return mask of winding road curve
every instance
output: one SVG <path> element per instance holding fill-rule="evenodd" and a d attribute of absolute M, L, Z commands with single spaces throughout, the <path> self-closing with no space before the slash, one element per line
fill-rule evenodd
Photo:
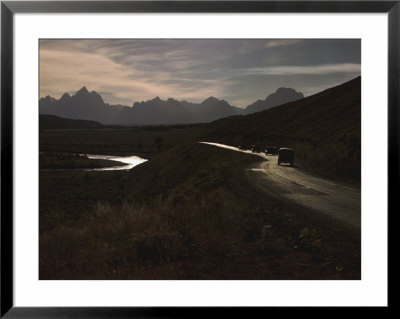
<path fill-rule="evenodd" d="M 248 153 L 260 156 L 264 160 L 247 167 L 244 173 L 250 183 L 261 190 L 271 195 L 293 201 L 299 204 L 338 219 L 352 226 L 359 228 L 361 227 L 361 190 L 347 185 L 314 176 L 303 170 L 298 166 L 278 166 L 276 156 L 268 156 L 263 153 L 253 153 L 250 151 L 244 151 L 234 147 L 222 144 L 206 142 L 200 142 L 203 143 L 236 151 Z"/>

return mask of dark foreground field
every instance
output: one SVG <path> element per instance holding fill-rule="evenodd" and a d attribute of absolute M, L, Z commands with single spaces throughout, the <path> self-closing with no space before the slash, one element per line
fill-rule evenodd
<path fill-rule="evenodd" d="M 160 153 L 151 160 L 136 167 L 129 172 L 53 172 L 40 174 L 40 260 L 39 279 L 361 279 L 360 230 L 349 228 L 329 218 L 291 203 L 267 196 L 248 185 L 243 177 L 243 168 L 258 160 L 256 156 L 235 152 L 193 142 L 188 142 Z"/>
<path fill-rule="evenodd" d="M 261 159 L 256 156 L 197 143 L 201 141 L 216 142 L 237 146 L 255 144 L 262 150 L 267 145 L 295 147 L 296 161 L 304 168 L 325 177 L 348 182 L 359 187 L 361 171 L 361 77 L 301 100 L 258 113 L 219 120 L 207 125 L 131 128 L 110 128 L 42 130 L 40 134 L 40 152 L 124 155 L 138 155 L 150 160 L 128 171 L 88 172 L 82 171 L 40 172 L 40 203 L 39 279 L 299 279 L 361 279 L 361 230 L 278 197 L 273 197 L 250 184 L 244 175 L 244 169 Z"/>

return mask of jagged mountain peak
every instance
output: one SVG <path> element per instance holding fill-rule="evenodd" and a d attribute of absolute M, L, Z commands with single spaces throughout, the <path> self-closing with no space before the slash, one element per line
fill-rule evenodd
<path fill-rule="evenodd" d="M 212 96 L 209 97 L 202 102 L 201 104 L 212 103 L 218 102 L 221 101 L 216 98 Z"/>
<path fill-rule="evenodd" d="M 64 101 L 72 99 L 71 98 L 71 97 L 68 93 L 64 93 L 60 99 L 60 101 Z"/>
<path fill-rule="evenodd" d="M 87 86 L 83 86 L 80 90 L 77 91 L 75 95 L 77 96 L 78 95 L 89 94 L 89 92 L 86 87 Z"/>
<path fill-rule="evenodd" d="M 301 93 L 295 91 L 294 89 L 282 87 L 278 88 L 275 93 L 270 94 L 266 99 L 255 102 L 251 110 L 250 105 L 243 113 L 243 111 L 230 105 L 227 101 L 210 96 L 201 103 L 195 103 L 184 101 L 179 101 L 171 97 L 164 101 L 158 96 L 150 100 L 139 102 L 135 102 L 132 107 L 127 106 L 113 107 L 109 104 L 104 102 L 101 95 L 95 91 L 89 92 L 86 86 L 84 86 L 73 95 L 66 93 L 58 100 L 54 99 L 49 96 L 40 100 L 40 109 L 43 114 L 51 114 L 69 118 L 95 120 L 102 123 L 129 124 L 136 123 L 142 125 L 155 123 L 160 124 L 193 123 L 210 122 L 220 118 L 241 114 L 251 113 L 295 100 L 304 97 Z M 281 99 L 282 96 L 286 98 Z"/>
<path fill-rule="evenodd" d="M 304 96 L 301 92 L 297 92 L 294 88 L 279 87 L 275 92 L 270 94 L 263 100 L 258 100 L 250 105 L 248 105 L 243 114 L 249 114 L 269 109 L 273 107 L 277 106 L 304 98 Z"/>
<path fill-rule="evenodd" d="M 167 102 L 172 103 L 180 103 L 180 102 L 172 98 L 168 98 L 167 101 Z"/>
<path fill-rule="evenodd" d="M 279 94 L 288 93 L 300 93 L 302 92 L 297 92 L 295 89 L 291 88 L 283 87 L 281 87 L 277 89 L 275 93 Z"/>
<path fill-rule="evenodd" d="M 40 100 L 45 101 L 56 101 L 56 99 L 55 99 L 49 95 L 48 95 L 45 97 L 40 99 Z"/>
<path fill-rule="evenodd" d="M 280 87 L 273 93 L 267 96 L 266 100 L 268 100 L 270 98 L 274 98 L 278 97 L 283 100 L 286 99 L 297 98 L 297 99 L 301 98 L 305 98 L 304 97 L 303 93 L 299 92 L 292 88 Z"/>

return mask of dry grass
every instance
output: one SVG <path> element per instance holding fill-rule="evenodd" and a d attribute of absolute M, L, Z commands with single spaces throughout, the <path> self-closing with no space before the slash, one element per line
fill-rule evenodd
<path fill-rule="evenodd" d="M 242 175 L 242 169 L 257 158 L 253 156 L 220 149 L 207 145 L 189 143 L 162 154 L 149 163 L 135 169 L 128 175 L 117 179 L 111 173 L 105 183 L 111 189 L 115 189 L 114 184 L 124 182 L 125 198 L 121 203 L 101 200 L 93 201 L 94 205 L 82 205 L 81 211 L 67 213 L 68 207 L 60 210 L 56 198 L 48 202 L 47 213 L 41 216 L 40 249 L 40 279 L 360 279 L 360 234 L 333 221 L 314 214 L 297 206 L 268 197 L 247 186 Z M 97 177 L 84 182 L 77 181 L 75 189 L 97 185 Z M 58 192 L 57 184 L 42 184 L 51 187 L 54 197 Z M 98 187 L 95 198 L 107 198 Z M 59 199 L 63 198 L 64 185 L 59 190 Z"/>

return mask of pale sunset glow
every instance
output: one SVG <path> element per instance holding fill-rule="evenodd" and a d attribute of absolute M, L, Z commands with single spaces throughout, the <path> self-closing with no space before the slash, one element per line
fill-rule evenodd
<path fill-rule="evenodd" d="M 198 103 L 210 96 L 225 100 L 231 104 L 243 108 L 258 99 L 263 99 L 280 87 L 291 87 L 308 96 L 356 77 L 361 74 L 361 41 L 356 39 L 264 39 L 192 39 L 101 39 L 85 40 L 75 39 L 63 40 L 41 39 L 40 44 L 40 97 L 51 96 L 58 99 L 66 92 L 72 94 L 84 86 L 99 93 L 107 103 L 131 106 L 134 102 L 150 100 L 158 96 L 162 99 L 172 98 Z"/>

